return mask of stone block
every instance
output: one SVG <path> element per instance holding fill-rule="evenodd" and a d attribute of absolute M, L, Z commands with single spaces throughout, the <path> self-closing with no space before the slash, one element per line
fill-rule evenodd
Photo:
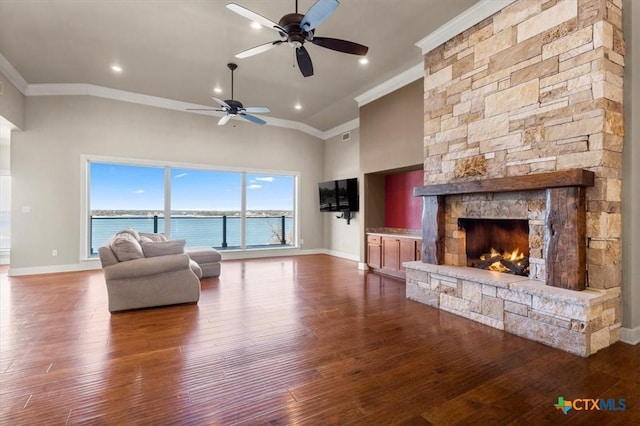
<path fill-rule="evenodd" d="M 480 42 L 475 45 L 474 53 L 475 61 L 479 62 L 507 49 L 515 44 L 516 40 L 516 34 L 513 28 L 509 27 Z"/>
<path fill-rule="evenodd" d="M 486 174 L 487 166 L 487 161 L 483 155 L 476 156 L 460 159 L 455 162 L 455 167 L 454 176 L 457 178 L 461 178 L 475 176 L 481 176 Z"/>
<path fill-rule="evenodd" d="M 497 288 L 497 297 L 504 299 L 506 301 L 510 301 L 518 303 L 529 306 L 531 306 L 532 302 L 532 295 L 507 289 L 503 288 Z"/>
<path fill-rule="evenodd" d="M 442 293 L 439 296 L 440 299 L 439 302 L 440 309 L 450 312 L 458 314 L 466 317 L 471 310 L 471 301 L 463 299 L 453 296 Z"/>
<path fill-rule="evenodd" d="M 591 350 L 589 354 L 593 354 L 599 350 L 607 347 L 611 345 L 609 329 L 610 328 L 606 327 L 598 331 L 592 333 L 590 337 L 590 344 Z"/>
<path fill-rule="evenodd" d="M 482 296 L 481 302 L 482 310 L 482 314 L 496 320 L 502 321 L 504 317 L 504 300 L 502 299 L 489 296 Z"/>
<path fill-rule="evenodd" d="M 512 313 L 523 316 L 527 316 L 530 309 L 530 306 L 523 304 L 507 300 L 504 300 L 504 311 Z"/>
<path fill-rule="evenodd" d="M 536 321 L 551 324 L 561 328 L 567 329 L 571 329 L 571 324 L 569 319 L 564 317 L 542 313 L 535 310 L 529 311 L 529 318 L 530 318 Z"/>
<path fill-rule="evenodd" d="M 470 142 L 477 142 L 488 139 L 507 135 L 509 130 L 509 125 L 508 114 L 501 114 L 488 118 L 469 123 L 468 126 L 468 138 Z"/>
<path fill-rule="evenodd" d="M 483 285 L 469 281 L 463 280 L 461 282 L 461 295 L 463 299 L 468 300 L 475 304 L 480 304 L 482 299 L 482 286 Z"/>
<path fill-rule="evenodd" d="M 511 4 L 493 17 L 493 30 L 496 32 L 502 31 L 506 28 L 515 26 L 528 18 L 541 12 L 541 2 L 537 1 L 524 1 L 522 2 L 516 2 Z"/>
<path fill-rule="evenodd" d="M 557 57 L 553 57 L 526 67 L 512 73 L 511 76 L 511 84 L 515 86 L 533 79 L 539 79 L 559 72 L 559 62 Z"/>
<path fill-rule="evenodd" d="M 517 42 L 519 43 L 536 35 L 544 32 L 577 16 L 578 10 L 578 0 L 563 0 L 556 5 L 528 19 L 517 25 Z"/>
<path fill-rule="evenodd" d="M 540 87 L 543 88 L 565 82 L 583 75 L 588 75 L 591 71 L 591 63 L 589 62 L 577 66 L 543 78 L 540 78 Z"/>
<path fill-rule="evenodd" d="M 515 133 L 504 136 L 480 141 L 480 145 L 479 149 L 481 154 L 491 153 L 496 151 L 509 150 L 523 146 L 522 139 L 522 135 L 519 133 Z"/>
<path fill-rule="evenodd" d="M 593 38 L 593 31 L 591 25 L 582 29 L 566 35 L 552 42 L 542 46 L 542 59 L 545 60 L 569 51 L 578 47 L 592 42 Z"/>
<path fill-rule="evenodd" d="M 600 21 L 593 24 L 593 40 L 594 48 L 605 47 L 613 50 L 613 26 L 609 23 L 605 21 Z"/>
<path fill-rule="evenodd" d="M 621 276 L 621 267 L 619 264 L 597 265 L 589 264 L 587 267 L 587 273 L 588 286 L 595 289 L 608 289 L 618 287 L 620 286 L 622 281 Z"/>
<path fill-rule="evenodd" d="M 438 88 L 444 86 L 452 80 L 452 66 L 448 66 L 432 74 L 425 76 L 424 81 L 424 88 L 425 92 L 429 91 L 435 88 Z"/>
<path fill-rule="evenodd" d="M 533 79 L 508 89 L 497 92 L 487 96 L 485 100 L 485 116 L 489 117 L 537 103 L 539 99 L 539 79 Z"/>
<path fill-rule="evenodd" d="M 439 305 L 439 296 L 437 292 L 420 288 L 416 285 L 411 283 L 406 283 L 406 298 L 437 308 Z"/>
<path fill-rule="evenodd" d="M 504 322 L 501 320 L 495 319 L 476 312 L 471 312 L 465 317 L 467 318 L 480 323 L 500 330 L 504 330 Z"/>
<path fill-rule="evenodd" d="M 602 131 L 604 127 L 604 120 L 600 117 L 593 117 L 569 123 L 545 127 L 545 139 L 548 141 L 555 141 L 563 139 L 574 138 L 579 136 L 588 137 L 588 136 Z"/>
<path fill-rule="evenodd" d="M 496 287 L 491 285 L 484 284 L 482 285 L 482 289 L 481 291 L 483 296 L 497 297 L 497 289 Z"/>
<path fill-rule="evenodd" d="M 507 312 L 505 312 L 504 325 L 507 332 L 536 341 L 586 358 L 591 353 L 589 349 L 588 336 L 582 333 L 574 332 L 567 328 L 563 328 L 550 324 L 539 322 L 529 318 Z"/>

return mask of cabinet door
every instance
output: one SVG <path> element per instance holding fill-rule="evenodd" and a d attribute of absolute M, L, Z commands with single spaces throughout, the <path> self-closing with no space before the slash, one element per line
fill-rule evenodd
<path fill-rule="evenodd" d="M 399 270 L 404 271 L 405 269 L 403 265 L 404 262 L 414 261 L 416 254 L 416 240 L 407 238 L 403 238 L 399 240 L 399 251 L 400 255 L 399 264 Z"/>
<path fill-rule="evenodd" d="M 382 237 L 382 269 L 388 269 L 394 271 L 399 271 L 400 247 L 399 249 L 400 244 L 399 239 L 391 237 Z"/>
<path fill-rule="evenodd" d="M 367 264 L 372 268 L 377 269 L 381 269 L 381 253 L 380 236 L 368 236 L 367 241 Z"/>

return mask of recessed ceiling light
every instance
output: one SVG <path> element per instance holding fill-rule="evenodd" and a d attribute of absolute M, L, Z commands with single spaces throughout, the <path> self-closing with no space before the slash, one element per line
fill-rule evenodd
<path fill-rule="evenodd" d="M 121 73 L 123 71 L 122 67 L 116 64 L 114 64 L 110 67 L 113 72 L 117 73 Z"/>
<path fill-rule="evenodd" d="M 362 65 L 365 65 L 369 63 L 369 62 L 368 58 L 364 57 L 363 57 L 359 59 L 359 63 Z"/>
<path fill-rule="evenodd" d="M 215 93 L 222 93 L 222 89 L 219 87 L 215 87 L 214 90 Z"/>
<path fill-rule="evenodd" d="M 254 29 L 258 30 L 262 28 L 262 25 L 259 23 L 255 21 L 254 21 L 252 22 L 251 22 L 250 26 Z"/>
<path fill-rule="evenodd" d="M 297 110 L 301 110 L 302 109 L 302 105 L 299 103 L 298 103 L 293 107 Z"/>

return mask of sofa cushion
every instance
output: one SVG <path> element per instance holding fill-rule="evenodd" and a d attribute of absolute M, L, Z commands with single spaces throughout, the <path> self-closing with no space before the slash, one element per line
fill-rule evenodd
<path fill-rule="evenodd" d="M 168 241 L 142 241 L 141 246 L 145 257 L 152 257 L 169 255 L 174 254 L 180 254 L 184 253 L 184 248 L 187 240 L 170 240 Z"/>
<path fill-rule="evenodd" d="M 159 233 L 153 233 L 139 232 L 139 240 L 142 241 L 155 241 L 159 242 L 164 241 L 168 241 L 167 237 L 163 234 Z"/>
<path fill-rule="evenodd" d="M 141 240 L 140 239 L 140 234 L 134 229 L 129 228 L 127 229 L 123 229 L 117 232 L 116 235 L 117 236 L 122 235 L 129 234 L 137 241 Z"/>
<path fill-rule="evenodd" d="M 142 248 L 136 238 L 130 233 L 118 233 L 110 242 L 109 245 L 113 253 L 120 262 L 143 258 L 144 254 Z"/>

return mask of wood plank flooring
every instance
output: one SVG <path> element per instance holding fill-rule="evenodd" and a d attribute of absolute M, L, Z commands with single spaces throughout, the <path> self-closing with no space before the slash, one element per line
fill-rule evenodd
<path fill-rule="evenodd" d="M 212 425 L 431 425 L 477 424 L 482 425 L 640 425 L 640 347 L 618 343 L 586 360 L 405 299 L 405 282 L 357 270 L 354 262 L 323 255 L 223 262 L 221 278 L 203 279 L 200 303 L 109 314 L 102 271 L 70 273 L 7 278 L 7 267 L 0 268 L 0 425 L 81 424 Z M 626 399 L 625 411 L 569 411 L 567 416 L 553 406 L 560 396 L 568 400 L 583 398 Z"/>

